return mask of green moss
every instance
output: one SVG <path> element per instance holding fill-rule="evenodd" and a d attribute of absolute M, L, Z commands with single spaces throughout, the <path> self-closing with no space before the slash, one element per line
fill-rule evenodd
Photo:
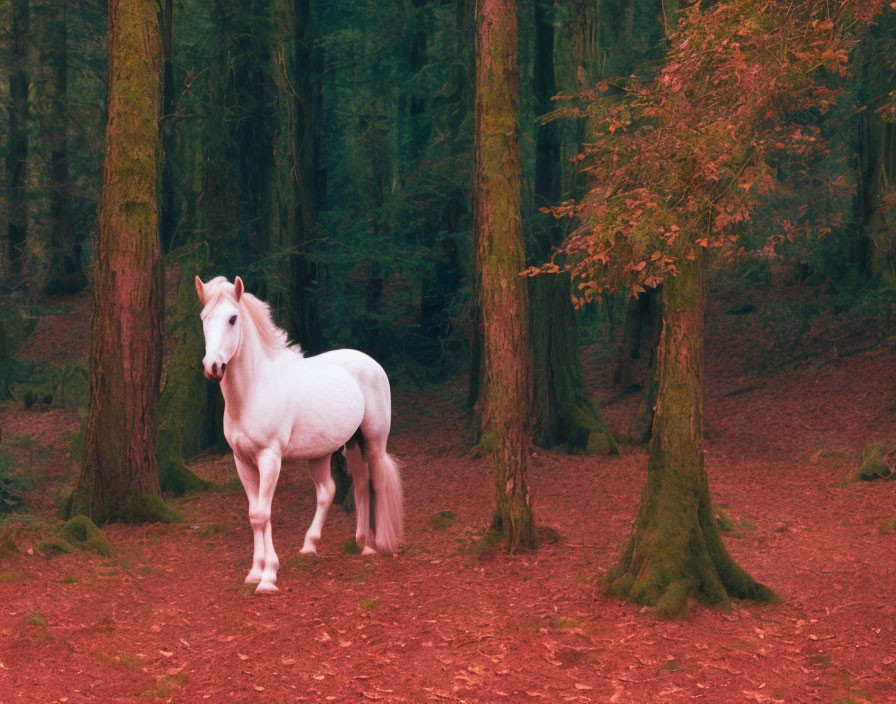
<path fill-rule="evenodd" d="M 104 556 L 112 556 L 115 552 L 114 548 L 105 535 L 93 522 L 90 518 L 82 514 L 73 517 L 63 525 L 59 532 L 60 537 L 76 547 L 93 551 Z"/>
<path fill-rule="evenodd" d="M 350 538 L 344 542 L 343 547 L 343 553 L 348 554 L 359 554 L 362 552 L 360 547 L 357 544 L 354 538 Z"/>
<path fill-rule="evenodd" d="M 363 611 L 370 611 L 376 609 L 381 601 L 380 597 L 374 597 L 361 601 L 361 607 Z"/>
<path fill-rule="evenodd" d="M 437 512 L 430 517 L 427 522 L 430 528 L 437 531 L 442 531 L 447 530 L 456 524 L 457 520 L 449 509 Z"/>
<path fill-rule="evenodd" d="M 556 616 L 551 619 L 550 623 L 550 627 L 557 630 L 564 630 L 576 628 L 579 626 L 579 621 L 575 618 L 560 616 Z"/>
<path fill-rule="evenodd" d="M 466 543 L 462 548 L 463 553 L 477 557 L 485 555 L 493 551 L 504 543 L 504 537 L 500 530 L 492 527 L 482 536 Z"/>
<path fill-rule="evenodd" d="M 140 696 L 152 697 L 164 699 L 168 699 L 181 687 L 187 682 L 187 676 L 183 674 L 176 674 L 174 675 L 165 675 L 158 679 L 154 688 L 144 690 L 139 693 Z"/>
<path fill-rule="evenodd" d="M 593 432 L 589 434 L 586 446 L 586 454 L 593 455 L 605 456 L 617 451 L 618 449 L 608 430 L 601 432 Z"/>
<path fill-rule="evenodd" d="M 220 525 L 216 524 L 208 524 L 200 529 L 197 533 L 198 536 L 202 538 L 209 538 L 214 536 L 220 533 L 224 530 Z"/>
<path fill-rule="evenodd" d="M 126 655 L 115 656 L 106 654 L 100 651 L 95 651 L 91 654 L 101 662 L 120 665 L 128 669 L 132 669 L 142 667 L 144 663 L 142 659 L 136 656 Z"/>
<path fill-rule="evenodd" d="M 0 583 L 9 583 L 19 581 L 24 579 L 24 574 L 20 572 L 16 571 L 6 571 L 4 572 L 0 572 Z"/>
<path fill-rule="evenodd" d="M 38 613 L 31 613 L 26 618 L 26 623 L 30 625 L 41 627 L 47 627 L 47 620 L 42 614 Z"/>
<path fill-rule="evenodd" d="M 38 551 L 45 555 L 50 556 L 71 553 L 74 549 L 73 545 L 62 538 L 54 537 L 40 543 L 37 546 Z"/>
<path fill-rule="evenodd" d="M 297 553 L 288 559 L 283 566 L 288 569 L 304 573 L 309 572 L 311 566 L 315 560 L 314 555 L 306 555 L 301 553 Z"/>
<path fill-rule="evenodd" d="M 121 517 L 123 521 L 136 523 L 151 522 L 172 523 L 183 522 L 182 512 L 168 506 L 159 494 L 145 494 L 137 498 L 132 497 L 127 503 Z"/>

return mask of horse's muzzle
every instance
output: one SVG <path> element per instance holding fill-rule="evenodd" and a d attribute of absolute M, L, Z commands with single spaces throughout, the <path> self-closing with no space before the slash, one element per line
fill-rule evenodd
<path fill-rule="evenodd" d="M 226 363 L 213 363 L 210 368 L 206 365 L 204 365 L 204 375 L 207 380 L 214 381 L 221 381 L 226 369 Z"/>

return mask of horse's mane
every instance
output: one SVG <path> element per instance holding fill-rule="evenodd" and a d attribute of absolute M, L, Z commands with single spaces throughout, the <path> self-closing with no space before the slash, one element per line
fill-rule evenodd
<path fill-rule="evenodd" d="M 287 332 L 277 326 L 273 321 L 269 304 L 251 294 L 244 291 L 238 304 L 241 311 L 254 328 L 263 347 L 272 352 L 288 350 L 302 356 L 303 352 L 299 344 L 294 344 L 289 341 Z M 205 284 L 205 304 L 203 312 L 210 310 L 225 296 L 234 299 L 234 285 L 223 276 L 219 276 L 212 279 Z"/>

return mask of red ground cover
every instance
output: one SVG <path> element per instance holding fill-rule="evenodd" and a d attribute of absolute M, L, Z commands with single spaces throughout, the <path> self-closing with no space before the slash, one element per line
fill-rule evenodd
<path fill-rule="evenodd" d="M 274 538 L 282 563 L 279 595 L 256 599 L 240 586 L 251 559 L 251 536 L 242 492 L 205 493 L 174 501 L 186 516 L 185 524 L 105 527 L 118 552 L 111 559 L 80 551 L 51 558 L 26 552 L 58 525 L 46 492 L 36 489 L 28 495 L 35 517 L 23 516 L 12 532 L 22 555 L 0 553 L 0 702 L 349 702 L 687 702 L 896 702 L 896 532 L 880 530 L 896 513 L 896 483 L 833 486 L 871 440 L 892 438 L 896 399 L 896 357 L 879 350 L 755 377 L 731 368 L 727 340 L 718 339 L 709 346 L 707 402 L 707 464 L 714 500 L 743 526 L 725 540 L 738 562 L 784 598 L 779 605 L 734 604 L 730 613 L 695 606 L 686 621 L 660 622 L 636 606 L 608 599 L 595 582 L 611 565 L 634 517 L 644 477 L 645 451 L 624 446 L 619 457 L 572 457 L 538 450 L 532 461 L 536 520 L 556 530 L 561 539 L 530 554 L 471 556 L 463 548 L 488 523 L 491 488 L 489 462 L 463 457 L 462 383 L 422 393 L 397 393 L 392 451 L 404 461 L 408 539 L 397 557 L 364 558 L 345 549 L 354 520 L 335 508 L 324 529 L 318 560 L 296 558 L 314 509 L 314 490 L 303 465 L 284 470 L 274 504 Z M 78 421 L 71 412 L 7 409 L 0 412 L 4 444 L 31 434 L 41 446 L 31 453 L 52 485 L 74 469 L 61 450 Z M 223 480 L 235 474 L 229 456 L 206 456 L 193 463 L 197 472 Z M 633 404 L 621 402 L 606 409 L 611 425 L 624 426 Z M 439 511 L 450 511 L 454 520 L 429 521 Z M 591 375 L 599 387 L 608 374 L 600 368 Z"/>

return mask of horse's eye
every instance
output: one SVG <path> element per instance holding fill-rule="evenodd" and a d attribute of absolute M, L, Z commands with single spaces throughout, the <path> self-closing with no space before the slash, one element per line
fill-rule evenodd
<path fill-rule="evenodd" d="M 237 316 L 236 315 L 232 315 L 229 320 L 229 324 L 232 326 L 235 325 L 237 318 Z"/>

